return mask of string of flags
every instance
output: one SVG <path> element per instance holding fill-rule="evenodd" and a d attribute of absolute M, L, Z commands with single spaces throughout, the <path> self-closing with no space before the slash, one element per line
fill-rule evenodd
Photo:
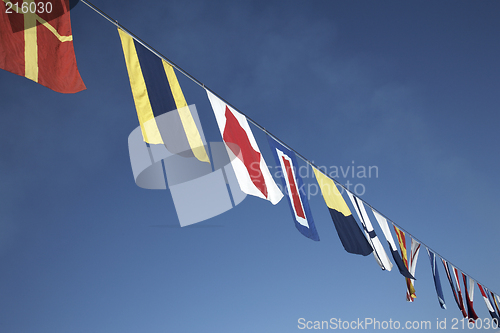
<path fill-rule="evenodd" d="M 384 235 L 397 268 L 406 281 L 406 301 L 416 301 L 415 280 L 416 265 L 421 245 L 425 246 L 429 258 L 439 306 L 443 309 L 447 309 L 440 280 L 437 256 L 441 259 L 455 301 L 464 318 L 473 321 L 478 319 L 474 306 L 474 289 L 477 284 L 491 317 L 498 322 L 500 318 L 500 297 L 465 273 L 379 212 L 276 137 L 225 101 L 190 75 L 153 49 L 86 0 L 80 1 L 117 26 L 139 121 L 142 146 L 136 150 L 151 159 L 149 165 L 139 165 L 130 149 L 134 178 L 139 186 L 150 188 L 166 188 L 163 172 L 168 170 L 166 158 L 174 156 L 190 159 L 202 167 L 199 175 L 206 177 L 216 174 L 219 183 L 230 185 L 232 196 L 221 195 L 219 200 L 227 200 L 210 217 L 233 207 L 249 195 L 265 199 L 275 205 L 286 196 L 295 227 L 304 236 L 315 241 L 320 240 L 303 186 L 304 182 L 298 171 L 297 157 L 301 159 L 312 169 L 342 245 L 348 253 L 365 256 L 372 254 L 382 270 L 392 271 L 393 265 L 373 227 L 367 211 L 371 211 Z M 69 0 L 56 0 L 52 13 L 26 13 L 16 4 L 8 0 L 1 0 L 0 5 L 0 68 L 29 79 L 60 93 L 75 93 L 86 88 L 77 69 L 71 30 Z M 215 158 L 215 146 L 207 145 L 193 105 L 188 105 L 176 76 L 174 68 L 205 89 L 222 137 L 225 159 Z M 265 132 L 282 182 L 283 194 L 273 178 L 250 127 L 249 122 Z M 362 226 L 362 231 L 337 186 L 345 190 Z M 193 190 L 184 188 L 175 194 L 171 185 L 173 200 L 189 196 Z M 183 219 L 178 211 L 182 226 L 202 221 L 200 216 Z M 387 221 L 393 225 L 400 246 L 398 251 Z M 408 259 L 406 233 L 410 236 L 410 254 Z M 173 182 L 166 171 L 169 185 Z M 164 184 L 155 184 L 161 178 Z M 152 164 L 160 167 L 149 168 Z M 463 282 L 465 297 L 462 293 Z"/>

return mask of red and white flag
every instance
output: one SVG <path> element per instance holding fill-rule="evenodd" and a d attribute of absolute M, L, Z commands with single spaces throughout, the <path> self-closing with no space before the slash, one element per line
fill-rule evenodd
<path fill-rule="evenodd" d="M 498 322 L 499 318 L 493 307 L 493 305 L 490 300 L 487 293 L 488 291 L 485 287 L 483 288 L 481 284 L 477 283 L 483 298 L 486 304 L 488 310 L 492 318 Z"/>
<path fill-rule="evenodd" d="M 240 187 L 244 193 L 262 198 L 268 200 L 273 204 L 277 204 L 281 199 L 283 195 L 271 175 L 247 121 L 246 117 L 232 108 L 209 91 L 207 89 L 207 94 L 213 109 L 218 125 Z"/>
<path fill-rule="evenodd" d="M 462 271 L 462 275 L 465 289 L 466 300 L 467 310 L 469 321 L 470 322 L 476 322 L 474 321 L 478 319 L 478 317 L 473 307 L 474 291 L 474 280 L 468 276 L 466 276 Z"/>

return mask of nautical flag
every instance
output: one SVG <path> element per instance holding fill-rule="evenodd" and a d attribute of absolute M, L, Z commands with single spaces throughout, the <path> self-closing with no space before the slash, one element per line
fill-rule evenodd
<path fill-rule="evenodd" d="M 0 68 L 18 75 L 23 76 L 48 88 L 61 93 L 75 93 L 86 89 L 78 70 L 73 45 L 73 39 L 70 19 L 69 0 L 61 0 L 49 1 L 34 0 L 22 2 L 12 2 L 8 0 L 2 0 L 0 4 Z M 50 12 L 47 6 L 50 5 Z M 27 11 L 24 15 L 23 11 Z"/>
<path fill-rule="evenodd" d="M 460 283 L 458 274 L 458 270 L 452 265 L 453 275 L 455 282 L 457 290 L 457 295 L 460 303 L 460 307 L 464 318 L 467 318 L 468 317 L 467 312 L 465 309 L 465 305 L 463 301 L 463 298 Z"/>
<path fill-rule="evenodd" d="M 495 305 L 496 313 L 498 317 L 498 320 L 496 320 L 496 328 L 500 327 L 500 310 L 499 308 L 500 298 L 499 296 L 494 294 L 493 292 L 489 291 L 485 288 L 485 290 L 487 293 L 489 292 L 488 296 L 491 303 Z"/>
<path fill-rule="evenodd" d="M 373 252 L 372 248 L 363 234 L 342 196 L 336 186 L 334 181 L 317 169 L 313 167 L 314 173 L 335 226 L 336 230 L 344 248 L 348 253 L 359 254 L 365 256 Z"/>
<path fill-rule="evenodd" d="M 267 165 L 261 153 L 245 116 L 238 112 L 207 90 L 207 94 L 213 110 L 224 142 L 241 189 L 244 193 L 262 198 L 268 200 L 274 205 L 280 201 L 283 195 L 271 175 Z"/>
<path fill-rule="evenodd" d="M 478 319 L 478 317 L 474 310 L 473 306 L 474 288 L 474 280 L 467 276 L 462 272 L 462 275 L 464 283 L 466 297 L 468 317 L 470 322 L 473 322 Z"/>
<path fill-rule="evenodd" d="M 411 252 L 410 257 L 409 272 L 414 276 L 415 276 L 416 266 L 420 248 L 421 244 L 412 238 L 411 239 Z M 412 279 L 407 279 L 408 286 L 412 285 L 407 290 L 407 301 L 408 301 L 412 302 L 414 298 L 416 298 L 415 290 L 414 287 L 415 281 Z"/>
<path fill-rule="evenodd" d="M 495 293 L 491 292 L 490 291 L 492 299 L 496 309 L 498 315 L 500 316 L 500 307 L 499 309 L 500 298 L 499 296 L 494 294 Z"/>
<path fill-rule="evenodd" d="M 410 273 L 405 265 L 402 260 L 395 243 L 389 228 L 386 218 L 381 215 L 376 211 L 373 208 L 372 211 L 382 230 L 386 239 L 389 244 L 393 258 L 398 268 L 400 273 L 405 277 L 410 278 L 414 278 Z"/>
<path fill-rule="evenodd" d="M 399 228 L 394 225 L 393 224 L 398 240 L 398 242 L 400 246 L 402 258 L 404 263 L 407 268 L 410 268 L 408 264 L 407 256 L 406 243 L 405 233 L 399 229 Z M 412 281 L 410 278 L 406 278 L 407 290 L 407 301 L 412 302 L 414 297 L 416 297 L 415 292 Z M 409 269 L 410 274 L 411 274 L 411 270 Z M 414 274 L 411 275 L 414 276 Z"/>
<path fill-rule="evenodd" d="M 442 309 L 446 309 L 446 307 L 444 297 L 440 280 L 438 267 L 436 265 L 436 258 L 435 253 L 430 250 L 427 247 L 427 250 L 431 264 L 431 267 L 434 280 L 435 287 L 438 299 L 440 306 Z"/>
<path fill-rule="evenodd" d="M 388 257 L 379 239 L 374 230 L 370 220 L 366 212 L 363 202 L 358 198 L 351 193 L 347 192 L 352 204 L 356 211 L 360 220 L 361 220 L 366 235 L 370 243 L 374 250 L 373 253 L 376 260 L 380 267 L 384 270 L 391 271 L 393 266 Z"/>
<path fill-rule="evenodd" d="M 483 298 L 486 304 L 488 310 L 492 319 L 496 319 L 497 321 L 497 323 L 500 319 L 498 315 L 493 307 L 488 294 L 487 295 L 488 290 L 485 288 L 482 287 L 481 284 L 477 283 Z M 485 289 L 487 290 L 485 292 L 484 288 Z"/>
<path fill-rule="evenodd" d="M 468 317 L 467 316 L 467 312 L 465 310 L 459 282 L 458 277 L 458 273 L 455 267 L 452 265 L 448 263 L 443 259 L 442 260 L 450 285 L 457 305 L 461 311 L 464 318 Z M 449 265 L 453 268 L 451 272 L 448 266 Z M 453 281 L 452 276 L 454 277 L 455 281 L 455 283 Z M 457 285 L 456 289 L 454 284 L 458 284 Z"/>
<path fill-rule="evenodd" d="M 500 310 L 498 304 L 499 302 L 496 300 L 499 300 L 500 301 L 500 298 L 492 292 L 487 290 L 487 289 L 488 288 L 484 287 L 486 293 L 487 293 L 490 303 L 495 305 L 497 320 L 493 320 L 496 321 L 496 327 L 497 329 L 500 325 Z"/>
<path fill-rule="evenodd" d="M 319 241 L 319 237 L 313 220 L 308 201 L 307 196 L 303 188 L 304 184 L 298 172 L 298 165 L 295 153 L 278 142 L 273 138 L 268 135 L 268 141 L 272 151 L 273 151 L 276 163 L 280 171 L 280 176 L 284 189 L 285 194 L 288 200 L 294 222 L 297 229 L 305 236 L 315 241 Z"/>
<path fill-rule="evenodd" d="M 174 153 L 185 154 L 187 150 L 199 160 L 209 163 L 209 159 L 197 127 L 171 65 L 147 49 L 122 30 L 118 29 L 123 49 L 132 92 L 144 141 L 149 144 L 165 144 L 168 150 Z M 174 110 L 180 124 L 179 129 L 175 131 L 165 131 L 161 134 L 158 128 L 156 117 Z"/>

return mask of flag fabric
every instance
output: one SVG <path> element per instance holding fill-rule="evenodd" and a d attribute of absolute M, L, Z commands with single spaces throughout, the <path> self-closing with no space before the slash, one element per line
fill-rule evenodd
<path fill-rule="evenodd" d="M 34 0 L 20 3 L 3 0 L 0 4 L 0 68 L 18 75 L 23 76 L 48 88 L 61 93 L 75 93 L 86 89 L 78 70 L 74 51 L 70 17 L 69 0 L 56 0 L 50 2 L 51 8 L 50 13 L 46 10 L 38 10 L 46 7 L 47 1 Z M 21 4 L 29 4 L 28 11 L 24 15 Z M 35 14 L 29 9 L 35 4 Z"/>
<path fill-rule="evenodd" d="M 398 226 L 393 225 L 394 228 L 398 239 L 398 241 L 401 251 L 402 258 L 405 265 L 408 268 L 411 275 L 414 276 L 414 274 L 411 274 L 410 266 L 408 264 L 407 254 L 406 243 L 405 233 L 397 227 Z M 414 297 L 416 297 L 415 292 L 415 290 L 413 286 L 412 279 L 408 278 L 405 278 L 407 286 L 407 301 L 412 302 Z M 408 295 L 410 295 L 409 299 Z"/>
<path fill-rule="evenodd" d="M 274 205 L 280 201 L 283 195 L 275 182 L 261 153 L 245 116 L 235 110 L 209 91 L 207 89 L 207 94 L 213 110 L 224 142 L 241 189 L 244 193 L 262 198 L 268 200 Z"/>
<path fill-rule="evenodd" d="M 458 277 L 459 276 L 455 274 L 456 269 L 451 265 L 453 269 L 454 270 L 450 270 L 449 265 L 443 258 L 442 260 L 443 264 L 453 293 L 453 295 L 457 305 L 465 319 L 467 316 L 467 314 L 465 310 L 462 297 L 461 292 L 459 294 L 456 290 L 460 288 Z M 455 276 L 455 282 L 454 284 L 453 280 L 452 275 Z M 455 283 L 459 284 L 458 285 L 457 288 L 455 288 Z"/>
<path fill-rule="evenodd" d="M 183 94 L 172 66 L 132 38 L 129 34 L 118 28 L 133 96 L 144 141 L 149 144 L 164 144 L 169 151 L 183 155 L 188 152 L 202 162 L 210 162 L 198 129 L 193 118 L 192 114 Z M 160 132 L 157 122 L 159 115 L 174 111 L 180 126 L 175 126 L 176 130 L 171 129 L 175 127 L 170 125 L 169 130 Z"/>
<path fill-rule="evenodd" d="M 404 263 L 398 251 L 395 243 L 389 228 L 386 218 L 379 214 L 376 210 L 372 209 L 372 211 L 379 225 L 382 230 L 387 241 L 390 247 L 392 256 L 398 268 L 400 273 L 405 277 L 410 278 L 414 278 L 410 273 Z"/>
<path fill-rule="evenodd" d="M 464 284 L 466 299 L 468 317 L 470 322 L 473 322 L 478 319 L 478 317 L 474 310 L 473 306 L 474 290 L 474 280 L 471 278 L 467 276 L 462 272 L 462 276 Z"/>
<path fill-rule="evenodd" d="M 351 193 L 347 192 L 352 204 L 355 209 L 360 220 L 364 228 L 365 233 L 374 251 L 373 252 L 375 258 L 380 267 L 384 270 L 391 271 L 392 265 L 379 239 L 374 230 L 370 220 L 366 212 L 363 202 L 358 198 Z"/>
<path fill-rule="evenodd" d="M 458 270 L 453 265 L 452 267 L 453 275 L 457 290 L 457 295 L 460 303 L 460 307 L 464 318 L 467 318 L 468 317 L 467 312 L 465 308 L 465 305 L 463 301 L 463 297 L 460 283 L 458 274 Z"/>
<path fill-rule="evenodd" d="M 493 302 L 492 302 L 495 306 L 496 311 L 499 317 L 500 317 L 500 306 L 499 308 L 500 301 L 500 297 L 492 292 L 490 292 L 492 299 Z"/>
<path fill-rule="evenodd" d="M 314 174 L 321 190 L 323 197 L 328 208 L 339 237 L 345 250 L 350 253 L 366 256 L 374 251 L 363 234 L 347 205 L 335 184 L 333 180 L 314 167 L 313 168 Z"/>
<path fill-rule="evenodd" d="M 442 309 L 446 309 L 446 306 L 443 293 L 439 275 L 439 271 L 436 262 L 436 258 L 435 253 L 430 250 L 426 248 L 430 260 L 434 283 L 437 295 L 440 306 Z"/>
<path fill-rule="evenodd" d="M 500 300 L 500 298 L 492 292 L 486 289 L 488 288 L 484 287 L 485 291 L 486 292 L 489 299 L 490 303 L 495 305 L 496 312 L 496 316 L 493 321 L 496 322 L 496 328 L 500 327 L 500 310 L 498 305 Z"/>
<path fill-rule="evenodd" d="M 315 241 L 319 241 L 319 237 L 316 229 L 310 209 L 306 193 L 303 188 L 304 186 L 303 181 L 298 172 L 298 165 L 295 153 L 278 142 L 270 136 L 268 136 L 268 141 L 273 152 L 277 166 L 280 171 L 279 173 L 283 186 L 285 195 L 288 201 L 296 228 L 305 236 Z"/>
<path fill-rule="evenodd" d="M 496 319 L 497 321 L 497 323 L 500 319 L 493 306 L 487 293 L 488 291 L 487 289 L 482 287 L 481 284 L 477 283 L 478 286 L 485 303 L 492 319 Z"/>
<path fill-rule="evenodd" d="M 499 328 L 500 326 L 500 310 L 499 306 L 500 300 L 499 296 L 494 294 L 493 292 L 486 290 L 486 287 L 485 289 L 485 293 L 486 291 L 490 301 L 490 303 L 495 304 L 496 314 L 498 318 L 496 321 L 496 328 Z"/>
<path fill-rule="evenodd" d="M 412 275 L 415 276 L 416 266 L 421 244 L 411 237 L 411 250 L 410 257 L 409 270 Z M 412 286 L 408 288 L 407 289 L 407 301 L 408 301 L 412 302 L 416 296 L 415 290 L 414 287 L 415 283 L 414 279 L 407 279 L 407 283 Z"/>

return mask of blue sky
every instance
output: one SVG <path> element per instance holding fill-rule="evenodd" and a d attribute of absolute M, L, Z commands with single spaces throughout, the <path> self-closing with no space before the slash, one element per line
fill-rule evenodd
<path fill-rule="evenodd" d="M 117 29 L 81 2 L 71 11 L 77 65 L 88 90 L 74 95 L 58 94 L 16 75 L 0 70 L 0 104 L 4 115 L 0 127 L 1 175 L 0 200 L 0 332 L 299 332 L 298 319 L 315 320 L 374 318 L 380 321 L 426 321 L 447 320 L 448 330 L 459 315 L 443 270 L 439 265 L 448 310 L 439 309 L 427 254 L 421 250 L 416 273 L 416 302 L 405 302 L 405 280 L 397 271 L 381 271 L 372 256 L 360 257 L 344 252 L 321 195 L 312 196 L 310 204 L 321 242 L 313 242 L 296 231 L 285 200 L 276 205 L 250 196 L 234 209 L 192 227 L 180 228 L 169 191 L 144 190 L 135 185 L 128 156 L 127 137 L 138 123 Z M 322 167 L 377 166 L 377 178 L 339 177 L 339 182 L 357 184 L 365 190 L 362 198 L 447 259 L 498 294 L 498 203 L 500 188 L 498 143 L 500 55 L 498 17 L 500 5 L 497 1 L 167 1 L 143 1 L 139 3 L 94 0 L 101 9 L 303 155 Z M 205 91 L 178 73 L 188 103 L 196 105 L 208 141 L 221 140 Z M 275 165 L 263 133 L 254 128 L 255 135 L 268 164 Z M 490 318 L 476 286 L 474 304 L 479 317 Z M 372 219 L 379 236 L 386 245 L 381 231 Z M 310 176 L 305 183 L 316 183 Z"/>

